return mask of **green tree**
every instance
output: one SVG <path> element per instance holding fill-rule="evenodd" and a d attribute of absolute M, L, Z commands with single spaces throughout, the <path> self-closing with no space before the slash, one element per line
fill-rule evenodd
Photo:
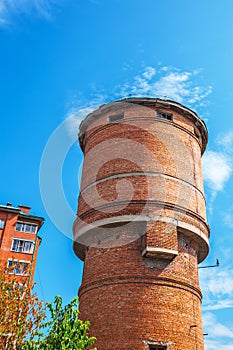
<path fill-rule="evenodd" d="M 43 302 L 39 301 L 35 293 L 32 293 L 32 285 L 25 284 L 25 276 L 15 276 L 14 271 L 15 265 L 10 268 L 7 268 L 6 264 L 0 261 L 0 349 L 11 350 L 20 349 L 24 339 L 31 333 L 36 334 L 39 329 L 39 325 L 45 321 L 45 315 Z"/>
<path fill-rule="evenodd" d="M 81 350 L 90 349 L 96 338 L 88 336 L 89 322 L 84 322 L 79 319 L 78 298 L 74 298 L 69 304 L 63 307 L 62 304 L 62 298 L 56 295 L 54 304 L 48 302 L 47 307 L 50 313 L 50 320 L 46 322 L 42 322 L 39 327 L 41 332 L 36 332 L 31 334 L 30 338 L 25 341 L 22 347 L 23 350 Z"/>
<path fill-rule="evenodd" d="M 5 264 L 0 261 L 0 350 L 77 350 L 83 350 L 90 349 L 96 338 L 88 336 L 89 322 L 84 322 L 79 319 L 78 298 L 76 297 L 66 306 L 62 306 L 62 298 L 56 295 L 54 303 L 47 303 L 45 307 L 43 302 L 39 301 L 35 293 L 32 293 L 32 285 L 25 284 L 25 276 L 14 276 L 15 263 L 9 270 Z M 46 307 L 51 316 L 46 317 Z"/>

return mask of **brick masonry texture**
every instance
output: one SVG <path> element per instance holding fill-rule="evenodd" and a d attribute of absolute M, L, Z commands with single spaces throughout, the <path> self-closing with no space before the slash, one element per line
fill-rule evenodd
<path fill-rule="evenodd" d="M 204 350 L 201 311 L 201 292 L 199 286 L 197 265 L 208 255 L 209 228 L 206 219 L 206 215 L 201 166 L 201 156 L 205 149 L 208 137 L 205 125 L 193 111 L 173 101 L 146 98 L 118 101 L 104 105 L 86 117 L 80 127 L 79 141 L 84 154 L 84 161 L 81 188 L 79 198 L 77 218 L 74 224 L 74 251 L 84 262 L 83 280 L 79 292 L 81 318 L 91 322 L 91 333 L 97 337 L 96 345 L 98 350 L 125 349 L 149 350 L 149 342 L 167 345 L 168 349 L 177 350 Z M 173 116 L 172 121 L 157 116 L 157 112 Z M 115 115 L 119 115 L 119 122 L 108 122 Z"/>

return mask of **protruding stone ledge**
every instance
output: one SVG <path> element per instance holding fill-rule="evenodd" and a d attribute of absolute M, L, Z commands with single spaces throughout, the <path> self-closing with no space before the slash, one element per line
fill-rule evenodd
<path fill-rule="evenodd" d="M 144 257 L 152 257 L 162 259 L 160 258 L 164 259 L 171 260 L 178 255 L 178 251 L 176 250 L 162 248 L 156 247 L 147 247 L 143 250 L 142 255 Z"/>
<path fill-rule="evenodd" d="M 165 349 L 167 349 L 172 346 L 172 342 L 164 342 L 158 341 L 160 342 L 154 341 L 148 341 L 144 340 L 142 341 L 143 343 L 146 347 L 145 349 L 148 349 L 148 346 L 152 346 L 157 347 L 155 346 L 162 347 L 160 346 L 165 347 L 167 348 Z"/>
<path fill-rule="evenodd" d="M 171 224 L 177 227 L 178 232 L 180 232 L 192 238 L 197 242 L 199 247 L 198 252 L 198 263 L 202 262 L 208 254 L 209 250 L 209 245 L 207 236 L 205 232 L 195 226 L 173 218 L 161 216 L 142 214 L 136 215 L 125 215 L 115 216 L 95 221 L 89 224 L 85 223 L 78 218 L 75 220 L 73 228 L 74 238 L 74 250 L 77 256 L 79 256 L 82 261 L 85 257 L 85 251 L 88 246 L 93 246 L 99 248 L 104 247 L 108 248 L 117 246 L 127 244 L 142 236 L 146 233 L 146 227 L 141 231 L 136 231 L 136 235 L 123 235 L 124 240 L 118 240 L 108 234 L 100 237 L 107 239 L 106 242 L 102 240 L 101 244 L 98 243 L 97 234 L 101 234 L 103 229 L 106 225 L 125 224 L 129 225 L 135 223 L 146 223 L 149 221 L 157 221 Z M 92 237 L 93 230 L 97 230 Z M 170 251 L 176 251 L 175 249 Z"/>

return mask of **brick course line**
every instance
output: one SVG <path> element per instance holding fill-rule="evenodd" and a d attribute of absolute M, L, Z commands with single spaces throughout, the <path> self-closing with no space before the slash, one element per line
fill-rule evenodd
<path fill-rule="evenodd" d="M 160 277 L 158 278 L 154 277 L 153 279 L 144 278 L 141 276 L 117 276 L 113 277 L 109 277 L 105 279 L 101 279 L 91 283 L 81 286 L 79 290 L 79 297 L 80 297 L 87 292 L 93 289 L 98 288 L 114 285 L 125 284 L 131 283 L 132 284 L 141 284 L 146 285 L 146 284 L 150 285 L 150 284 L 170 287 L 173 288 L 177 288 L 185 290 L 193 294 L 198 297 L 201 302 L 202 298 L 202 294 L 200 289 L 196 288 L 191 284 L 186 283 L 182 281 L 177 280 L 170 278 L 164 278 Z"/>
<path fill-rule="evenodd" d="M 101 179 L 97 181 L 91 183 L 85 187 L 84 187 L 80 193 L 81 195 L 87 190 L 93 186 L 95 186 L 106 181 L 119 178 L 125 178 L 133 176 L 144 176 L 157 177 L 161 177 L 166 179 L 170 179 L 186 185 L 191 188 L 198 192 L 203 198 L 206 203 L 206 200 L 202 191 L 200 191 L 197 187 L 190 183 L 182 179 L 169 175 L 161 173 L 151 172 L 124 172 L 124 173 L 112 175 Z"/>
<path fill-rule="evenodd" d="M 196 218 L 203 223 L 204 227 L 205 225 L 207 229 L 209 232 L 209 227 L 205 219 L 196 213 L 184 207 L 172 203 L 159 201 L 151 200 L 141 201 L 143 200 L 131 200 L 130 202 L 126 201 L 112 202 L 108 204 L 101 206 L 97 206 L 94 208 L 92 208 L 79 216 L 76 220 L 78 221 L 79 218 L 83 220 L 88 216 L 93 214 L 93 212 L 97 211 L 101 212 L 105 209 L 120 205 L 120 206 L 124 205 L 124 203 L 128 205 L 136 205 L 140 204 L 144 206 L 146 205 L 159 206 L 164 208 L 168 208 L 176 211 L 184 213 L 189 216 Z M 114 213 L 110 213 L 112 217 L 114 217 Z"/>

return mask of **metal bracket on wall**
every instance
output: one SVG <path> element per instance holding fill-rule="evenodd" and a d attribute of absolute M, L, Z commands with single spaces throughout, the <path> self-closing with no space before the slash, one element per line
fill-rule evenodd
<path fill-rule="evenodd" d="M 207 268 L 218 267 L 219 265 L 219 259 L 216 259 L 216 264 L 215 265 L 201 266 L 197 268 L 199 269 L 203 268 Z"/>

